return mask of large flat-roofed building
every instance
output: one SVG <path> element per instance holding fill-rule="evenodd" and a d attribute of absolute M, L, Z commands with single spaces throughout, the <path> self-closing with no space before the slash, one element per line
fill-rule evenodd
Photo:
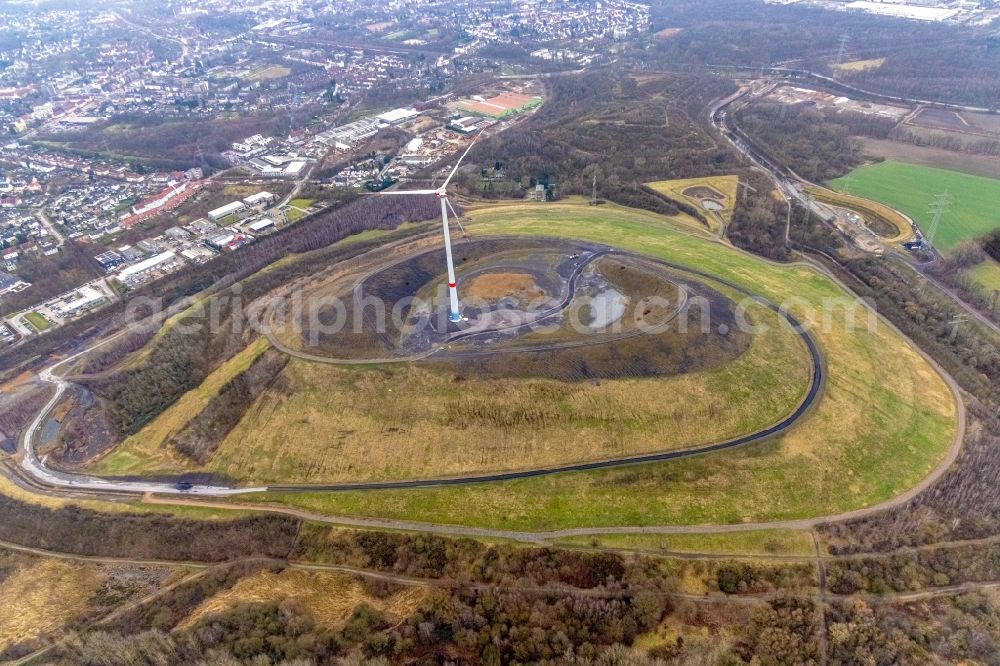
<path fill-rule="evenodd" d="M 208 212 L 207 214 L 209 218 L 216 222 L 230 215 L 244 211 L 247 207 L 246 204 L 241 201 L 235 201 Z"/>
<path fill-rule="evenodd" d="M 220 251 L 236 239 L 236 235 L 229 230 L 208 239 L 206 242 L 213 247 Z"/>
<path fill-rule="evenodd" d="M 267 191 L 263 191 L 250 195 L 242 200 L 245 205 L 251 208 L 262 207 L 275 200 L 275 195 Z"/>
<path fill-rule="evenodd" d="M 386 112 L 377 116 L 377 120 L 385 124 L 392 125 L 397 125 L 412 119 L 418 116 L 419 112 L 415 109 L 411 107 L 402 107 Z"/>
<path fill-rule="evenodd" d="M 316 141 L 328 146 L 339 144 L 349 147 L 360 141 L 376 134 L 379 129 L 380 123 L 377 119 L 365 118 L 354 122 L 328 130 L 316 136 Z"/>
<path fill-rule="evenodd" d="M 84 286 L 79 289 L 67 299 L 56 304 L 55 308 L 60 315 L 64 317 L 75 315 L 84 310 L 94 306 L 102 302 L 106 299 L 105 295 L 96 289 L 90 286 Z"/>
<path fill-rule="evenodd" d="M 177 242 L 187 241 L 191 236 L 190 232 L 178 226 L 173 226 L 164 231 L 164 235 Z"/>
<path fill-rule="evenodd" d="M 292 161 L 282 171 L 282 175 L 288 177 L 297 177 L 302 172 L 306 165 L 306 161 Z"/>
<path fill-rule="evenodd" d="M 0 295 L 20 291 L 30 286 L 30 284 L 13 275 L 0 271 Z"/>
<path fill-rule="evenodd" d="M 166 251 L 124 269 L 118 273 L 118 278 L 126 284 L 130 284 L 142 277 L 145 273 L 173 262 L 177 260 L 176 254 L 172 251 Z"/>
<path fill-rule="evenodd" d="M 495 124 L 493 120 L 478 116 L 466 116 L 451 121 L 448 125 L 449 128 L 464 134 L 468 134 L 482 130 Z"/>
<path fill-rule="evenodd" d="M 431 155 L 412 155 L 404 154 L 399 157 L 399 160 L 402 164 L 410 166 L 427 166 L 433 162 L 435 158 Z"/>
<path fill-rule="evenodd" d="M 274 228 L 275 224 L 274 220 L 270 218 L 263 218 L 253 222 L 247 226 L 247 230 L 253 233 L 258 233 Z"/>
<path fill-rule="evenodd" d="M 112 251 L 108 251 L 95 256 L 94 258 L 104 269 L 106 271 L 110 271 L 125 262 L 124 258 L 116 252 Z"/>

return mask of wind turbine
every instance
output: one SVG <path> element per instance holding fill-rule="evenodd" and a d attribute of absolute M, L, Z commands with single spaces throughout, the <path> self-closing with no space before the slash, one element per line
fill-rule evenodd
<path fill-rule="evenodd" d="M 449 321 L 459 322 L 462 318 L 460 313 L 456 279 L 452 251 L 447 209 L 451 209 L 452 214 L 457 220 L 458 216 L 448 199 L 447 188 L 450 181 L 457 171 L 460 165 L 482 134 L 484 130 L 475 137 L 441 186 L 435 189 L 391 191 L 382 192 L 383 195 L 435 195 L 440 201 L 447 268 L 450 305 Z"/>

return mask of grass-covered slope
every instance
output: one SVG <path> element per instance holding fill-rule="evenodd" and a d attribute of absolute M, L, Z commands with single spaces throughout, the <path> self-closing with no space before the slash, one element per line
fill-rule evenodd
<path fill-rule="evenodd" d="M 202 418 L 224 386 L 261 354 L 263 339 L 226 363 L 123 444 L 90 467 L 92 472 L 112 475 L 211 472 L 240 483 L 320 483 L 439 477 L 547 467 L 705 445 L 759 431 L 780 421 L 800 405 L 810 385 L 811 360 L 803 341 L 779 315 L 755 304 L 745 316 L 766 330 L 749 337 L 749 348 L 736 357 L 697 371 L 697 357 L 712 345 L 710 337 L 692 329 L 691 349 L 671 350 L 682 356 L 683 372 L 656 376 L 622 374 L 589 381 L 562 381 L 529 372 L 484 377 L 458 371 L 442 363 L 339 366 L 292 358 L 281 382 L 263 391 L 239 422 L 207 457 L 182 456 L 172 443 Z M 705 285 L 735 302 L 746 295 L 726 285 L 706 279 Z M 624 365 L 624 345 L 608 361 Z M 580 357 L 591 367 L 601 360 L 592 355 Z"/>
<path fill-rule="evenodd" d="M 515 204 L 478 208 L 468 212 L 470 236 L 514 234 L 578 238 L 656 257 L 718 276 L 777 303 L 787 303 L 794 317 L 808 322 L 826 360 L 828 379 L 818 405 L 783 437 L 736 451 L 659 464 L 479 485 L 399 491 L 271 494 L 269 499 L 335 513 L 528 529 L 592 525 L 730 523 L 826 515 L 878 503 L 914 485 L 939 463 L 954 436 L 956 414 L 952 394 L 931 366 L 883 321 L 870 328 L 867 313 L 835 282 L 808 266 L 772 264 L 707 238 L 707 233 L 658 215 L 608 204 L 596 208 L 574 200 L 556 204 Z M 317 481 L 433 476 L 621 455 L 625 445 L 637 450 L 674 447 L 771 422 L 801 392 L 798 346 L 781 344 L 780 329 L 757 337 L 745 355 L 719 370 L 694 375 L 574 386 L 558 382 L 511 380 L 458 383 L 426 368 L 331 368 L 295 359 L 288 364 L 281 392 L 263 394 L 202 469 L 248 480 Z M 196 469 L 164 448 L 163 442 L 190 421 L 223 385 L 262 351 L 254 346 L 236 357 L 97 467 L 104 473 L 176 472 Z M 533 414 L 547 400 L 559 419 L 539 421 L 534 428 L 475 419 L 455 428 L 457 412 L 441 409 L 440 401 L 471 390 L 509 411 Z M 657 413 L 684 416 L 651 420 L 637 417 Z"/>
<path fill-rule="evenodd" d="M 512 528 L 537 529 L 591 525 L 734 523 L 827 515 L 870 505 L 904 492 L 933 470 L 945 454 L 956 432 L 956 404 L 945 382 L 916 350 L 881 320 L 869 329 L 864 310 L 848 307 L 855 300 L 832 280 L 808 266 L 777 266 L 682 230 L 661 216 L 610 205 L 598 207 L 574 203 L 494 206 L 470 211 L 470 234 L 534 234 L 591 240 L 688 265 L 736 282 L 778 303 L 786 302 L 798 319 L 817 322 L 813 332 L 826 358 L 828 378 L 820 404 L 791 432 L 778 439 L 739 450 L 666 463 L 490 484 L 394 491 L 270 495 L 268 499 L 333 513 Z M 664 393 L 664 402 L 677 399 Z"/>

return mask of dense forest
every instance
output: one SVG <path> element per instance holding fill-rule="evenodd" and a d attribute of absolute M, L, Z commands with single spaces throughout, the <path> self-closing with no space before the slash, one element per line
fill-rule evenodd
<path fill-rule="evenodd" d="M 204 562 L 215 562 L 256 556 L 285 557 L 293 548 L 300 521 L 282 516 L 261 516 L 223 521 L 206 521 L 148 514 L 122 513 L 103 513 L 70 505 L 64 508 L 52 509 L 0 495 L 0 508 L 5 518 L 0 523 L 0 540 L 63 553 L 93 556 Z"/>
<path fill-rule="evenodd" d="M 1000 50 L 991 39 L 993 32 L 989 27 L 969 27 L 917 21 L 906 21 L 859 12 L 830 11 L 799 4 L 776 5 L 750 0 L 679 0 L 652 3 L 653 33 L 666 28 L 681 28 L 680 32 L 666 40 L 651 36 L 645 48 L 637 49 L 633 56 L 637 64 L 675 69 L 679 65 L 718 65 L 746 68 L 782 65 L 807 69 L 829 75 L 835 73 L 831 65 L 839 61 L 842 45 L 844 61 L 878 58 L 887 58 L 880 68 L 836 74 L 845 82 L 878 92 L 900 96 L 989 107 L 997 104 L 1000 87 Z"/>
<path fill-rule="evenodd" d="M 987 260 L 990 256 L 987 251 L 995 241 L 996 234 L 982 238 L 966 241 L 952 249 L 948 254 L 928 268 L 926 271 L 955 291 L 962 300 L 996 323 L 1000 323 L 1000 299 L 996 290 L 991 291 L 983 287 L 969 275 L 968 270 Z"/>
<path fill-rule="evenodd" d="M 171 591 L 157 605 L 133 610 L 95 630 L 84 632 L 59 652 L 70 663 L 92 660 L 112 649 L 119 658 L 110 663 L 192 663 L 211 655 L 225 655 L 239 663 L 266 657 L 268 664 L 297 659 L 304 663 L 367 663 L 474 664 L 545 663 L 575 665 L 658 664 L 669 658 L 683 664 L 711 656 L 726 659 L 719 663 L 742 664 L 740 656 L 793 650 L 796 643 L 761 645 L 752 621 L 731 649 L 711 641 L 668 641 L 649 656 L 623 647 L 669 617 L 702 631 L 717 632 L 719 619 L 734 625 L 747 617 L 744 609 L 714 603 L 694 604 L 674 598 L 682 572 L 668 570 L 657 558 L 501 545 L 487 546 L 478 541 L 421 535 L 347 531 L 303 524 L 293 558 L 353 565 L 408 575 L 410 581 L 445 580 L 432 586 L 423 601 L 400 621 L 362 603 L 344 623 L 334 626 L 319 624 L 292 601 L 240 604 L 190 623 L 182 622 L 201 601 L 261 571 L 281 572 L 283 564 L 251 561 L 216 569 Z M 772 579 L 791 589 L 813 582 L 809 566 L 719 563 L 695 566 L 711 580 Z M 368 595 L 384 599 L 399 590 L 399 584 L 367 578 L 362 581 Z M 751 589 L 775 589 L 767 584 L 751 583 Z M 781 616 L 785 601 L 772 606 Z"/>
<path fill-rule="evenodd" d="M 131 113 L 114 116 L 103 122 L 87 129 L 40 134 L 36 139 L 40 144 L 89 157 L 109 153 L 136 160 L 133 167 L 140 169 L 181 170 L 200 166 L 209 170 L 229 168 L 229 163 L 220 153 L 230 149 L 232 143 L 258 133 L 270 136 L 286 136 L 289 129 L 289 117 L 287 113 L 263 114 L 241 118 L 216 119 L 201 117 L 182 118 L 164 117 L 138 113 Z"/>
<path fill-rule="evenodd" d="M 741 166 L 739 156 L 715 140 L 705 129 L 702 109 L 712 100 L 734 90 L 731 82 L 706 74 L 653 74 L 638 78 L 619 70 L 603 70 L 549 79 L 546 103 L 528 120 L 495 137 L 488 137 L 470 153 L 469 164 L 502 166 L 506 180 L 520 185 L 510 190 L 510 195 L 520 197 L 537 183 L 554 186 L 557 196 L 592 193 L 593 177 L 597 175 L 599 196 L 619 203 L 670 214 L 677 212 L 677 204 L 668 202 L 643 188 L 645 182 L 734 172 Z M 479 167 L 464 173 L 458 183 L 468 191 L 480 194 Z M 485 196 L 498 196 L 497 187 Z"/>
<path fill-rule="evenodd" d="M 169 327 L 151 348 L 141 364 L 123 370 L 79 379 L 79 383 L 103 399 L 99 405 L 106 409 L 114 431 L 121 438 L 136 433 L 184 393 L 200 385 L 213 369 L 248 345 L 254 334 L 232 309 L 233 299 L 216 297 L 214 301 L 229 307 L 219 320 L 220 326 L 216 327 L 200 306 L 179 320 L 176 325 Z"/>
<path fill-rule="evenodd" d="M 985 237 L 982 244 L 982 247 L 985 253 L 995 260 L 1000 262 L 1000 230 L 993 232 Z"/>
<path fill-rule="evenodd" d="M 909 602 L 886 603 L 848 596 L 870 584 L 887 589 L 919 589 L 924 584 L 939 584 L 948 571 L 956 582 L 994 575 L 997 559 L 973 548 L 943 549 L 879 559 L 838 559 L 826 563 L 832 589 L 823 600 L 815 597 L 808 565 L 716 561 L 689 562 L 634 555 L 483 544 L 476 540 L 344 530 L 303 524 L 293 556 L 295 560 L 324 561 L 407 575 L 407 585 L 426 586 L 420 601 L 400 618 L 363 601 L 339 624 L 323 624 L 294 599 L 236 603 L 188 622 L 190 615 L 202 602 L 262 573 L 280 575 L 288 565 L 277 561 L 243 560 L 215 567 L 163 594 L 155 604 L 137 606 L 100 625 L 81 631 L 55 650 L 53 664 L 215 663 L 219 664 L 274 663 L 357 665 L 541 663 L 570 666 L 764 665 L 807 664 L 933 664 L 938 657 L 992 663 L 1000 642 L 1000 607 L 987 596 L 976 592 Z M 684 578 L 717 581 L 708 588 L 745 596 L 739 601 L 721 596 L 688 597 L 678 593 Z M 732 589 L 729 581 L 743 573 L 777 581 L 783 591 L 769 596 L 751 596 L 762 587 Z M 386 599 L 404 589 L 400 583 L 366 576 L 358 579 L 369 600 Z M 670 627 L 672 632 L 641 652 L 626 647 L 638 637 L 658 627 Z"/>
<path fill-rule="evenodd" d="M 804 179 L 819 183 L 841 176 L 863 163 L 862 145 L 853 135 L 865 135 L 880 138 L 887 136 L 895 123 L 886 119 L 874 119 L 858 114 L 842 114 L 831 111 L 825 112 L 806 106 L 791 106 L 773 103 L 754 103 L 738 111 L 735 116 L 739 128 L 775 162 L 787 166 Z"/>
<path fill-rule="evenodd" d="M 339 666 L 386 666 L 393 663 L 428 664 L 475 664 L 542 663 L 557 666 L 713 666 L 817 664 L 853 665 L 936 664 L 942 656 L 950 663 L 992 663 L 999 646 L 996 629 L 1000 614 L 987 595 L 976 593 L 899 605 L 871 603 L 862 599 L 834 600 L 817 606 L 810 598 L 791 596 L 745 608 L 721 603 L 668 603 L 653 595 L 636 593 L 627 602 L 566 594 L 549 596 L 488 590 L 460 592 L 434 591 L 423 607 L 400 623 L 367 605 L 359 606 L 341 627 L 322 627 L 293 604 L 245 604 L 170 632 L 172 613 L 184 607 L 173 602 L 156 629 L 141 631 L 116 626 L 81 633 L 59 649 L 56 664 L 212 663 L 217 664 L 335 664 Z M 619 642 L 607 645 L 609 638 L 626 637 L 647 626 L 659 611 L 671 624 L 691 631 L 646 652 L 631 650 Z M 197 598 L 234 584 L 231 579 L 251 574 L 238 571 L 216 574 L 188 595 Z M 366 583 L 370 595 L 389 596 L 396 588 Z M 733 627 L 731 643 L 719 633 L 720 627 Z"/>
<path fill-rule="evenodd" d="M 1000 551 L 990 544 L 964 543 L 931 548 L 901 550 L 883 555 L 848 557 L 832 560 L 826 567 L 828 585 L 831 592 L 847 595 L 863 592 L 882 594 L 892 591 L 912 591 L 958 584 L 995 581 L 1000 579 Z"/>
<path fill-rule="evenodd" d="M 23 428 L 29 423 L 48 400 L 47 392 L 42 387 L 24 389 L 4 397 L 0 407 L 0 450 L 7 452 L 12 452 L 16 450 L 18 437 Z"/>
<path fill-rule="evenodd" d="M 67 291 L 100 277 L 101 273 L 92 259 L 86 255 L 85 249 L 73 242 L 66 242 L 57 255 L 45 256 L 39 252 L 34 252 L 18 262 L 15 274 L 32 285 L 31 289 L 16 293 L 5 294 L 0 299 L 0 316 L 11 314 L 59 295 Z"/>
<path fill-rule="evenodd" d="M 737 207 L 726 233 L 729 239 L 737 246 L 769 259 L 780 261 L 787 260 L 792 256 L 785 235 L 790 223 L 790 218 L 795 215 L 795 211 L 789 211 L 788 204 L 769 196 L 748 198 L 751 204 Z M 768 178 L 759 172 L 752 171 L 747 176 L 748 184 L 761 192 L 770 192 L 772 185 Z"/>
<path fill-rule="evenodd" d="M 770 181 L 752 169 L 710 128 L 705 110 L 710 102 L 735 90 L 731 82 L 705 73 L 650 72 L 639 75 L 610 69 L 549 79 L 546 102 L 531 119 L 504 132 L 503 136 L 487 138 L 470 153 L 469 162 L 480 165 L 500 165 L 504 183 L 490 182 L 486 192 L 478 167 L 465 170 L 455 180 L 466 192 L 490 198 L 521 197 L 537 183 L 551 188 L 557 197 L 569 195 L 591 195 L 595 176 L 599 198 L 668 215 L 683 211 L 697 219 L 704 216 L 688 202 L 667 198 L 643 185 L 648 182 L 720 174 L 737 174 L 757 190 L 742 197 L 729 230 L 729 238 L 737 245 L 776 260 L 785 260 L 789 253 L 784 241 L 787 209 L 773 201 Z"/>

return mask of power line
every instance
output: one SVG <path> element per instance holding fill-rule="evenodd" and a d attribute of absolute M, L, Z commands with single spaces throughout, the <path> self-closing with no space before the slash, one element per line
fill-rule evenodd
<path fill-rule="evenodd" d="M 949 212 L 954 201 L 954 199 L 950 192 L 946 190 L 934 197 L 934 201 L 930 205 L 928 211 L 932 216 L 931 222 L 925 234 L 926 239 L 933 245 L 942 218 Z"/>
<path fill-rule="evenodd" d="M 842 65 L 844 61 L 846 50 L 847 45 L 850 39 L 849 35 L 845 33 L 841 37 L 837 59 L 837 64 Z"/>

